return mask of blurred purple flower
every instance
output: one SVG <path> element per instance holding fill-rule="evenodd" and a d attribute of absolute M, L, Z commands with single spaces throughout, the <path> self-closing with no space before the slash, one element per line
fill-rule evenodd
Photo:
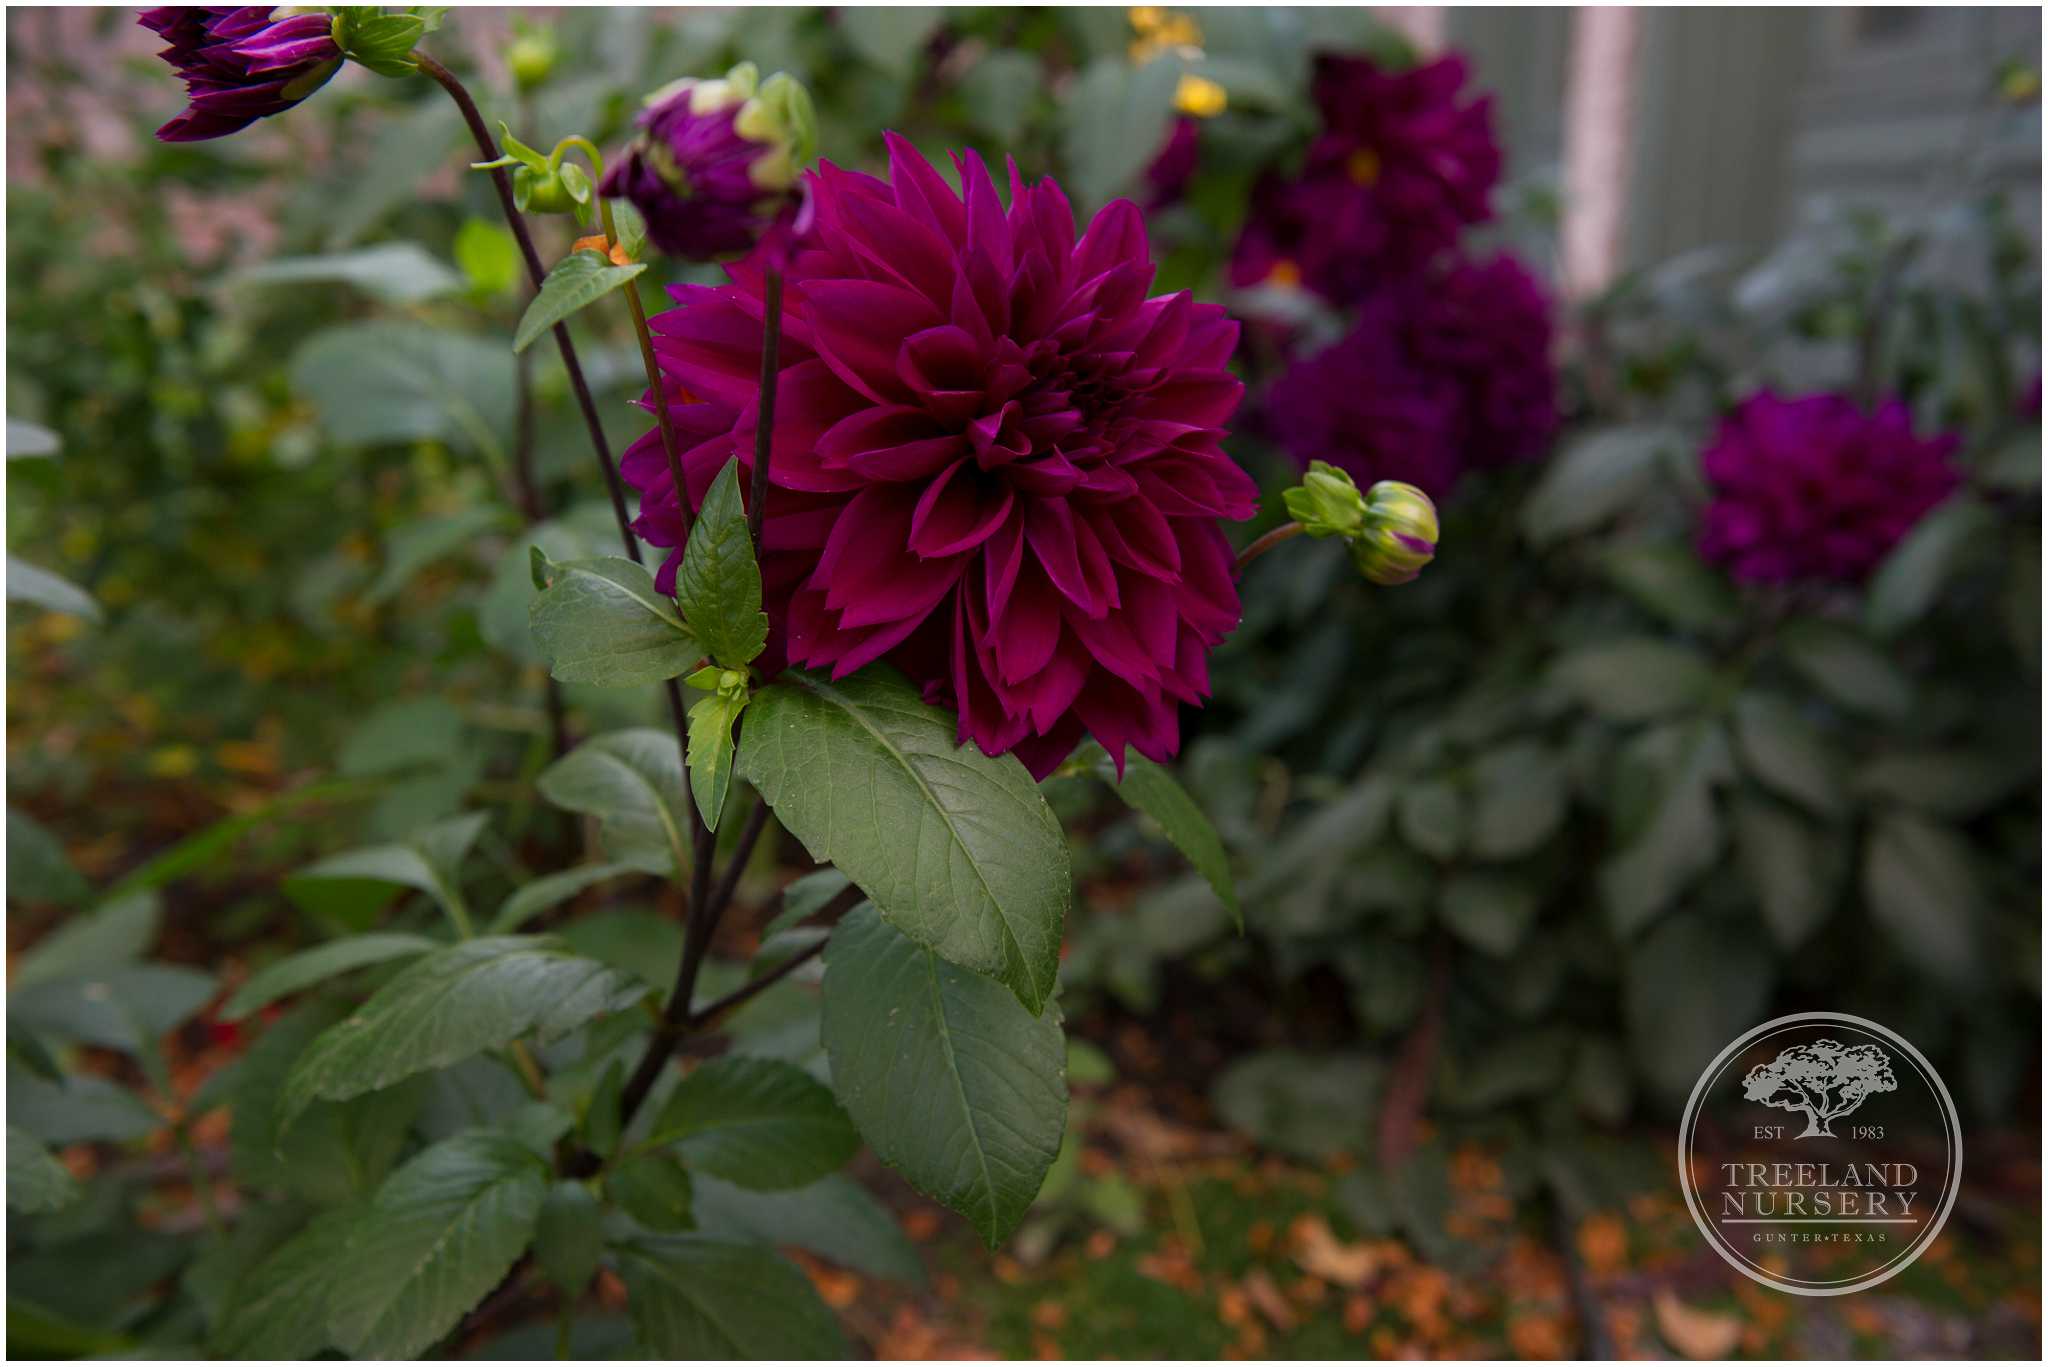
<path fill-rule="evenodd" d="M 1352 303 L 1377 281 L 1424 266 L 1454 245 L 1465 227 L 1491 218 L 1490 194 L 1501 170 L 1501 153 L 1492 131 L 1490 97 L 1458 102 L 1468 67 L 1455 55 L 1404 72 L 1386 73 L 1368 59 L 1324 54 L 1317 58 L 1312 89 L 1325 127 L 1310 144 L 1302 172 L 1291 180 L 1269 175 L 1255 188 L 1251 212 L 1232 257 L 1232 283 L 1249 287 L 1276 277 L 1283 283 L 1301 283 L 1339 305 Z"/>
<path fill-rule="evenodd" d="M 1199 121 L 1193 117 L 1182 116 L 1177 118 L 1166 141 L 1145 172 L 1148 193 L 1146 203 L 1147 209 L 1158 209 L 1177 203 L 1182 197 L 1197 168 L 1199 145 Z"/>
<path fill-rule="evenodd" d="M 1751 396 L 1723 419 L 1701 462 L 1715 495 L 1704 513 L 1699 540 L 1701 554 L 1744 581 L 1775 582 L 1815 579 L 1855 582 L 1866 576 L 1925 513 L 1953 492 L 1960 477 L 1949 461 L 1960 441 L 1953 433 L 1916 438 L 1906 404 L 1892 397 L 1868 412 L 1847 396 L 1826 394 L 1787 398 L 1765 391 Z"/>
<path fill-rule="evenodd" d="M 1267 396 L 1268 418 L 1282 442 L 1302 465 L 1320 458 L 1351 472 L 1362 486 L 1388 478 L 1414 484 L 1434 497 L 1444 497 L 1465 470 L 1532 458 L 1543 454 L 1558 426 L 1550 303 L 1539 283 L 1516 258 L 1505 254 L 1482 263 L 1459 261 L 1432 275 L 1383 287 L 1365 297 L 1355 328 L 1335 346 L 1290 367 Z"/>
<path fill-rule="evenodd" d="M 817 225 L 790 263 L 763 561 L 771 656 L 843 675 L 883 658 L 903 669 L 935 704 L 958 709 L 960 736 L 993 755 L 1013 750 L 1036 776 L 1047 775 L 1090 732 L 1121 765 L 1127 747 L 1162 761 L 1179 747 L 1179 707 L 1208 695 L 1207 655 L 1240 618 L 1230 549 L 1220 523 L 1252 514 L 1256 488 L 1220 445 L 1243 388 L 1227 367 L 1239 331 L 1220 309 L 1183 293 L 1148 299 L 1154 272 L 1141 213 L 1127 200 L 1105 206 L 1077 237 L 1070 203 L 1051 180 L 1027 186 L 1011 164 L 1007 210 L 979 156 L 958 156 L 959 192 L 906 141 L 890 134 L 887 181 L 825 165 L 811 177 Z M 674 287 L 679 306 L 654 319 L 656 353 L 669 379 L 700 401 L 673 405 L 693 507 L 728 460 L 753 461 L 765 278 L 758 255 L 729 267 L 730 285 Z M 681 542 L 677 497 L 657 436 L 644 436 L 624 455 L 623 474 L 642 494 L 638 531 L 655 546 Z M 666 591 L 678 561 L 671 555 L 657 581 Z"/>
<path fill-rule="evenodd" d="M 167 143 L 206 140 L 238 132 L 257 120 L 289 109 L 323 85 L 341 65 L 343 55 L 332 37 L 333 17 L 324 11 L 289 15 L 274 7 L 165 7 L 142 11 L 137 22 L 161 35 L 170 44 L 160 54 L 185 81 L 189 103 L 185 111 L 159 128 L 156 136 Z"/>
<path fill-rule="evenodd" d="M 798 163 L 809 156 L 803 133 L 792 127 L 784 101 L 770 98 L 794 84 L 779 76 L 757 95 L 753 65 L 743 63 L 722 79 L 678 81 L 653 97 L 637 122 L 641 131 L 605 176 L 599 192 L 607 198 L 626 198 L 643 214 L 652 244 L 667 254 L 700 261 L 749 251 L 770 235 L 787 247 L 806 204 L 797 176 Z"/>

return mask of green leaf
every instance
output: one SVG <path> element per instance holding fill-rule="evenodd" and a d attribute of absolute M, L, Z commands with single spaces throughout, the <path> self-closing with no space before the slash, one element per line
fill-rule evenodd
<path fill-rule="evenodd" d="M 816 860 L 834 864 L 858 885 L 897 929 L 955 963 L 1000 978 L 1036 1014 L 1054 991 L 1063 925 L 1072 894 L 1068 846 L 1058 823 L 1026 769 L 1011 754 L 990 760 L 972 744 L 955 744 L 956 719 L 926 704 L 895 671 L 873 668 L 838 682 L 793 671 L 757 694 L 743 721 L 739 768 Z"/>
<path fill-rule="evenodd" d="M 626 1158 L 606 1177 L 606 1193 L 638 1223 L 652 1231 L 668 1234 L 693 1228 L 691 1175 L 673 1156 L 658 1152 L 644 1152 Z"/>
<path fill-rule="evenodd" d="M 1713 632 L 1728 626 L 1739 616 L 1737 599 L 1722 576 L 1706 566 L 1690 548 L 1664 543 L 1637 543 L 1610 548 L 1601 558 L 1601 568 L 1612 583 L 1651 612 L 1684 629 Z"/>
<path fill-rule="evenodd" d="M 1886 721 L 1903 721 L 1912 707 L 1912 687 L 1906 676 L 1874 644 L 1858 633 L 1828 622 L 1809 620 L 1787 628 L 1781 641 L 1788 662 L 1815 686 L 1845 708 Z"/>
<path fill-rule="evenodd" d="M 1000 144 L 1014 143 L 1022 136 L 1027 121 L 1045 86 L 1044 66 L 1035 54 L 1015 48 L 996 48 L 975 65 L 959 83 L 958 91 L 969 121 Z"/>
<path fill-rule="evenodd" d="M 481 218 L 473 217 L 464 220 L 454 239 L 453 255 L 473 295 L 486 300 L 518 288 L 524 277 L 523 262 L 516 240 L 506 227 Z"/>
<path fill-rule="evenodd" d="M 1130 188 L 1164 144 L 1174 116 L 1174 99 L 1181 73 L 1181 62 L 1171 57 L 1155 58 L 1136 68 L 1122 53 L 1090 62 L 1071 82 L 1059 104 L 1061 162 L 1070 170 L 1064 184 L 1082 212 L 1092 212 Z"/>
<path fill-rule="evenodd" d="M 1747 692 L 1737 699 L 1734 712 L 1736 749 L 1748 771 L 1765 787 L 1823 816 L 1841 815 L 1846 804 L 1842 762 L 1834 750 L 1787 699 L 1759 692 Z"/>
<path fill-rule="evenodd" d="M 624 558 L 608 557 L 562 564 L 547 563 L 550 585 L 531 602 L 529 616 L 533 636 L 554 677 L 564 682 L 623 687 L 662 681 L 685 674 L 705 652 L 657 588 L 647 569 Z"/>
<path fill-rule="evenodd" d="M 1640 785 L 1618 776 L 1615 799 L 1617 826 L 1637 828 L 1612 846 L 1597 872 L 1597 883 L 1610 928 L 1619 938 L 1629 939 L 1658 916 L 1719 857 L 1722 835 L 1711 787 L 1728 776 L 1728 741 L 1718 727 L 1705 723 L 1681 723 L 1643 734 L 1624 754 L 1621 762 L 1644 774 Z"/>
<path fill-rule="evenodd" d="M 1986 908 L 1977 861 L 1966 842 L 1953 830 L 1902 812 L 1883 817 L 1869 839 L 1864 858 L 1864 891 L 1872 917 L 1916 968 L 1951 988 L 1966 991 L 1979 987 L 1983 980 L 1983 936 L 1980 924 Z"/>
<path fill-rule="evenodd" d="M 611 263 L 603 254 L 593 250 L 574 251 L 551 268 L 542 286 L 522 316 L 514 336 L 514 352 L 522 352 L 557 324 L 612 292 L 628 284 L 648 268 L 644 261 L 622 266 Z"/>
<path fill-rule="evenodd" d="M 774 1190 L 803 1186 L 837 1170 L 859 1149 L 859 1138 L 829 1088 L 798 1067 L 772 1059 L 727 1056 L 698 1066 L 674 1089 L 656 1121 L 651 1144 L 676 1144 L 692 1167 L 752 1189 Z"/>
<path fill-rule="evenodd" d="M 87 1141 L 129 1142 L 147 1137 L 162 1129 L 165 1122 L 129 1090 L 103 1077 L 73 1074 L 53 1083 L 10 1066 L 6 1086 L 8 1121 L 49 1144 L 58 1146 Z M 10 1023 L 10 1039 L 19 1027 Z"/>
<path fill-rule="evenodd" d="M 1077 758 L 1102 781 L 1110 785 L 1127 804 L 1155 820 L 1168 839 L 1186 856 L 1226 905 L 1239 929 L 1243 929 L 1243 916 L 1226 849 L 1213 825 L 1169 770 L 1133 752 L 1126 754 L 1125 772 L 1119 780 L 1113 760 L 1099 744 L 1090 740 Z"/>
<path fill-rule="evenodd" d="M 1211 1089 L 1213 1104 L 1226 1123 L 1271 1148 L 1306 1159 L 1325 1160 L 1337 1152 L 1361 1150 L 1369 1141 L 1381 1087 L 1382 1067 L 1369 1057 L 1349 1054 L 1312 1055 L 1290 1050 L 1274 1050 L 1240 1057 L 1215 1079 Z"/>
<path fill-rule="evenodd" d="M 897 6 L 857 6 L 836 11 L 837 25 L 855 51 L 869 62 L 895 78 L 906 79 L 916 71 L 927 44 L 944 19 L 945 9 L 937 7 Z"/>
<path fill-rule="evenodd" d="M 285 1125 L 315 1099 L 341 1099 L 387 1087 L 417 1073 L 445 1067 L 531 1033 L 542 1043 L 560 1037 L 598 1014 L 624 1009 L 645 994 L 645 987 L 596 962 L 574 956 L 553 939 L 542 937 L 485 937 L 441 949 L 408 967 L 347 1019 L 323 1033 L 299 1061 L 287 1081 L 281 1109 Z"/>
<path fill-rule="evenodd" d="M 805 1276 L 781 1257 L 756 1245 L 692 1234 L 634 1240 L 618 1247 L 618 1260 L 628 1288 L 629 1308 L 643 1347 L 655 1357 L 674 1359 L 839 1359 L 848 1351 L 836 1320 Z"/>
<path fill-rule="evenodd" d="M 1985 551 L 1999 519 L 1987 505 L 1967 496 L 1951 498 L 1924 516 L 1890 551 L 1870 581 L 1865 606 L 1865 623 L 1875 635 L 1894 636 L 1926 614 L 1952 576 L 1973 557 Z"/>
<path fill-rule="evenodd" d="M 510 509 L 488 505 L 473 505 L 446 515 L 426 517 L 400 525 L 390 532 L 385 549 L 384 568 L 364 596 L 365 603 L 374 607 L 395 599 L 419 574 L 436 561 L 474 544 L 483 534 L 511 528 L 514 520 Z"/>
<path fill-rule="evenodd" d="M 6 559 L 6 597 L 11 602 L 25 602 L 54 612 L 75 616 L 94 623 L 102 619 L 101 608 L 88 592 L 58 575 L 10 555 Z"/>
<path fill-rule="evenodd" d="M 122 963 L 41 983 L 9 993 L 8 1011 L 32 1029 L 58 1037 L 127 1052 L 146 1059 L 154 1055 L 157 1040 L 198 1012 L 217 990 L 213 976 L 194 969 L 162 963 Z"/>
<path fill-rule="evenodd" d="M 6 896 L 10 900 L 67 904 L 83 900 L 90 892 L 89 886 L 73 865 L 61 841 L 25 812 L 11 807 L 7 811 L 6 844 Z"/>
<path fill-rule="evenodd" d="M 632 728 L 591 738 L 543 771 L 537 782 L 542 796 L 557 806 L 597 817 L 601 821 L 605 847 L 613 859 L 653 874 L 684 873 L 689 867 L 690 853 L 684 831 L 684 769 L 682 751 L 673 735 L 650 728 Z"/>
<path fill-rule="evenodd" d="M 501 1134 L 471 1133 L 445 1140 L 413 1158 L 385 1182 L 347 1245 L 348 1271 L 331 1290 L 327 1318 L 336 1342 L 354 1356 L 418 1359 L 501 1281 L 532 1238 L 549 1185 L 546 1164 L 525 1145 Z"/>
<path fill-rule="evenodd" d="M 1521 512 L 1522 533 L 1533 545 L 1542 546 L 1594 529 L 1639 501 L 1654 484 L 1659 458 L 1668 450 L 1690 446 L 1685 432 L 1663 424 L 1641 424 L 1595 430 L 1570 443 L 1546 464 L 1542 478 L 1524 501 Z"/>
<path fill-rule="evenodd" d="M 366 1205 L 358 1204 L 325 1211 L 262 1261 L 252 1274 L 237 1285 L 226 1316 L 210 1344 L 216 1354 L 228 1359 L 311 1360 L 335 1342 L 327 1324 L 331 1294 L 356 1271 L 348 1256 L 349 1246 L 366 1213 Z"/>
<path fill-rule="evenodd" d="M 351 730 L 338 755 L 339 772 L 352 777 L 390 774 L 452 761 L 461 750 L 465 724 L 460 710 L 443 698 L 428 697 L 398 701 L 379 707 Z"/>
<path fill-rule="evenodd" d="M 422 1078 L 346 1100 L 315 1102 L 286 1129 L 280 1103 L 290 1071 L 317 1037 L 347 1014 L 345 1003 L 327 997 L 307 1003 L 270 1027 L 243 1057 L 233 1094 L 230 1136 L 235 1176 L 246 1187 L 279 1189 L 320 1205 L 356 1202 L 371 1196 L 400 1156 L 425 1094 Z"/>
<path fill-rule="evenodd" d="M 460 815 L 434 824 L 405 843 L 368 847 L 331 856 L 287 877 L 284 888 L 297 901 L 306 890 L 319 897 L 317 885 L 328 883 L 382 883 L 411 888 L 428 894 L 445 910 L 460 932 L 467 929 L 467 908 L 460 892 L 460 866 L 489 818 L 486 812 Z"/>
<path fill-rule="evenodd" d="M 1479 859 L 1498 860 L 1518 858 L 1537 850 L 1555 834 L 1566 816 L 1569 798 L 1565 768 L 1553 750 L 1535 741 L 1514 741 L 1481 755 L 1473 767 L 1469 844 L 1471 853 Z"/>
<path fill-rule="evenodd" d="M 866 1188 L 843 1174 L 836 1174 L 794 1191 L 757 1192 L 707 1176 L 695 1181 L 694 1212 L 698 1227 L 707 1235 L 737 1238 L 772 1246 L 793 1246 L 870 1276 L 919 1288 L 926 1283 L 923 1262 L 892 1214 Z"/>
<path fill-rule="evenodd" d="M 872 908 L 862 907 L 840 920 L 826 949 L 822 1032 L 836 1095 L 874 1152 L 920 1190 L 966 1216 L 992 1248 L 1008 1236 L 1030 1206 L 1062 1143 L 1067 1097 L 1064 1041 L 1057 1006 L 1035 1017 L 993 981 L 946 962 L 890 927 Z"/>
<path fill-rule="evenodd" d="M 516 407 L 515 362 L 501 342 L 422 323 L 401 321 L 368 321 L 342 324 L 317 334 L 300 347 L 292 363 L 292 387 L 312 402 L 329 437 L 342 445 L 369 445 L 435 439 L 485 453 L 502 450 Z"/>
<path fill-rule="evenodd" d="M 414 304 L 460 291 L 464 279 L 417 243 L 409 242 L 386 242 L 366 247 L 311 256 L 278 258 L 229 274 L 226 284 L 275 285 L 317 283 L 340 283 L 359 289 L 386 303 L 397 305 Z"/>
<path fill-rule="evenodd" d="M 768 624 L 763 612 L 761 578 L 747 530 L 747 522 L 739 487 L 739 466 L 736 456 L 720 471 L 707 492 L 679 566 L 676 580 L 677 600 L 685 619 L 713 660 L 727 669 L 742 669 L 760 654 L 766 643 Z"/>
<path fill-rule="evenodd" d="M 1764 919 L 1780 949 L 1795 951 L 1820 928 L 1832 910 L 1840 860 L 1833 843 L 1798 814 L 1767 798 L 1738 798 L 1732 808 L 1732 823 L 1737 852 Z"/>
<path fill-rule="evenodd" d="M 6 1203 L 10 1210 L 33 1214 L 57 1210 L 77 1199 L 81 1191 L 74 1178 L 36 1136 L 11 1124 L 7 1128 L 7 1152 Z"/>
<path fill-rule="evenodd" d="M 597 1273 L 605 1243 L 602 1205 L 583 1182 L 564 1180 L 553 1183 L 538 1214 L 534 1247 L 536 1259 L 544 1275 L 554 1287 L 568 1297 L 579 1297 Z"/>
<path fill-rule="evenodd" d="M 1537 889 L 1524 879 L 1495 872 L 1468 871 L 1451 873 L 1441 888 L 1439 910 L 1445 924 L 1462 940 L 1486 954 L 1502 959 L 1523 946 L 1535 922 L 1541 900 Z"/>
<path fill-rule="evenodd" d="M 360 6 L 343 9 L 339 41 L 348 57 L 380 75 L 397 79 L 410 75 L 418 68 L 412 53 L 414 47 L 427 30 L 426 18 L 417 14 L 383 14 Z"/>
<path fill-rule="evenodd" d="M 734 773 L 735 745 L 733 727 L 751 700 L 746 694 L 731 696 L 721 693 L 704 697 L 691 707 L 688 718 L 689 755 L 688 765 L 693 796 L 706 827 L 716 832 Z"/>
<path fill-rule="evenodd" d="M 91 973 L 142 958 L 156 942 L 161 915 L 159 900 L 154 893 L 144 892 L 118 898 L 67 919 L 17 958 L 11 988 L 16 993 L 39 984 Z"/>
<path fill-rule="evenodd" d="M 643 872 L 634 866 L 621 863 L 600 863 L 579 866 L 533 880 L 513 892 L 500 907 L 486 931 L 489 935 L 508 935 L 517 931 L 530 919 L 600 883 Z"/>
<path fill-rule="evenodd" d="M 1743 926 L 1719 925 L 1699 914 L 1666 918 L 1627 953 L 1620 975 L 1629 1042 L 1637 1067 L 1669 1104 L 1681 1102 L 1717 1052 L 1743 1031 L 1765 1018 L 1776 977 L 1776 962 L 1768 946 Z"/>
<path fill-rule="evenodd" d="M 1397 825 L 1403 840 L 1412 847 L 1441 861 L 1448 861 L 1458 854 L 1467 839 L 1468 819 L 1464 804 L 1458 792 L 1450 783 L 1440 780 L 1426 780 L 1408 785 L 1400 791 L 1396 808 Z"/>
<path fill-rule="evenodd" d="M 1967 820 L 1980 815 L 2030 782 L 2035 768 L 2031 757 L 2023 753 L 1953 748 L 1900 748 L 1876 755 L 1856 776 L 1855 785 L 1860 794 L 1880 798 L 1950 820 Z"/>
<path fill-rule="evenodd" d="M 337 976 L 362 967 L 414 956 L 443 947 L 441 942 L 418 935 L 394 932 L 350 936 L 325 943 L 272 962 L 251 976 L 220 1010 L 222 1020 L 237 1021 L 280 999 Z"/>
<path fill-rule="evenodd" d="M 1550 684 L 1607 720 L 1623 723 L 1638 723 L 1693 709 L 1707 701 L 1716 679 L 1707 658 L 1686 646 L 1643 636 L 1578 648 L 1556 661 L 1549 675 Z"/>
<path fill-rule="evenodd" d="M 791 928 L 819 912 L 851 883 L 837 868 L 826 867 L 799 878 L 783 889 L 783 909 L 762 927 L 761 935 L 764 940 L 780 932 Z"/>

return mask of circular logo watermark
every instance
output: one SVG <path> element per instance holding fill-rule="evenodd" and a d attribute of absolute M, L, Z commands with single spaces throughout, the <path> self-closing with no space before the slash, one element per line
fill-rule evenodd
<path fill-rule="evenodd" d="M 1938 1236 L 1958 1195 L 1963 1145 L 1953 1099 L 1935 1070 L 1912 1044 L 1875 1021 L 1843 1013 L 1807 1012 L 1766 1021 L 1735 1040 L 1708 1065 L 1691 1094 L 1681 1122 L 1677 1153 L 1680 1184 L 1693 1219 L 1716 1252 L 1738 1270 L 1763 1285 L 1805 1296 L 1844 1295 L 1876 1286 L 1910 1265 Z"/>

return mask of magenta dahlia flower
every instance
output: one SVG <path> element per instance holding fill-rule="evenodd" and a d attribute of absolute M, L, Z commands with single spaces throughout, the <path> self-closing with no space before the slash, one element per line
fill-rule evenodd
<path fill-rule="evenodd" d="M 1435 497 L 1444 497 L 1467 468 L 1494 466 L 1541 455 L 1555 433 L 1558 423 L 1550 303 L 1536 279 L 1510 255 L 1482 263 L 1456 262 L 1436 274 L 1381 287 L 1364 299 L 1355 328 L 1333 347 L 1290 366 L 1268 394 L 1268 420 L 1281 441 L 1302 465 L 1321 459 L 1353 474 L 1361 485 L 1389 479 L 1412 483 Z"/>
<path fill-rule="evenodd" d="M 1198 165 L 1199 141 L 1199 120 L 1185 115 L 1177 118 L 1167 139 L 1145 171 L 1148 207 L 1156 209 L 1177 203 L 1184 195 Z"/>
<path fill-rule="evenodd" d="M 1457 55 L 1402 72 L 1385 72 L 1369 59 L 1324 54 L 1316 60 L 1312 90 L 1324 127 L 1310 144 L 1302 170 L 1292 179 L 1269 175 L 1258 186 L 1231 264 L 1232 282 L 1245 287 L 1274 280 L 1305 285 L 1342 306 L 1376 283 L 1425 265 L 1453 246 L 1464 228 L 1491 218 L 1490 195 L 1501 171 L 1501 153 L 1491 128 L 1491 100 L 1485 97 L 1459 102 L 1468 67 Z"/>
<path fill-rule="evenodd" d="M 237 132 L 261 118 L 283 112 L 315 92 L 341 66 L 342 54 L 332 35 L 333 17 L 325 12 L 287 14 L 274 7 L 165 7 L 142 10 L 137 22 L 161 35 L 169 44 L 160 54 L 179 74 L 187 86 L 188 108 L 157 130 L 158 139 L 169 142 L 208 140 Z"/>
<path fill-rule="evenodd" d="M 1231 549 L 1219 524 L 1254 512 L 1254 485 L 1220 447 L 1243 388 L 1227 368 L 1238 330 L 1220 308 L 1180 295 L 1146 298 L 1154 274 L 1140 212 L 1126 200 L 1105 206 L 1077 239 L 1069 201 L 1051 180 L 1027 186 L 1011 164 L 1007 212 L 979 156 L 959 155 L 960 194 L 907 142 L 891 133 L 888 181 L 826 165 L 810 177 L 817 222 L 789 265 L 763 563 L 775 653 L 839 677 L 886 657 L 959 717 L 959 734 L 992 755 L 1012 750 L 1042 778 L 1089 732 L 1122 764 L 1126 746 L 1163 761 L 1178 749 L 1178 707 L 1207 696 L 1207 654 L 1239 621 Z M 729 267 L 729 285 L 672 287 L 678 307 L 653 320 L 664 374 L 698 400 L 671 408 L 688 444 L 684 473 L 693 507 L 731 456 L 752 463 L 765 273 L 756 257 Z M 655 546 L 679 543 L 677 501 L 657 437 L 647 435 L 625 453 L 624 476 L 643 494 L 637 530 Z M 679 558 L 671 554 L 658 579 L 668 589 Z"/>
<path fill-rule="evenodd" d="M 755 66 L 742 62 L 719 80 L 681 79 L 653 95 L 637 121 L 640 131 L 622 158 L 607 171 L 599 191 L 607 198 L 626 198 L 642 213 L 653 245 L 667 254 L 704 261 L 750 250 L 765 237 L 776 237 L 785 251 L 803 210 L 797 170 L 811 156 L 815 135 L 808 94 L 784 74 L 760 86 Z"/>
<path fill-rule="evenodd" d="M 1815 579 L 1855 582 L 1867 575 L 1919 519 L 1955 489 L 1961 479 L 1950 460 L 1960 441 L 1953 433 L 1917 438 L 1905 403 L 1893 397 L 1869 411 L 1847 396 L 1826 394 L 1787 398 L 1766 391 L 1751 396 L 1724 418 L 1703 456 L 1703 469 L 1715 493 L 1700 526 L 1700 553 L 1744 580 L 1770 582 Z"/>

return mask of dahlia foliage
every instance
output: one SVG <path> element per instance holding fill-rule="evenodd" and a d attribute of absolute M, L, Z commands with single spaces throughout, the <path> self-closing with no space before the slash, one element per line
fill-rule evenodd
<path fill-rule="evenodd" d="M 990 755 L 1013 750 L 1040 778 L 1089 732 L 1122 764 L 1126 745 L 1161 761 L 1178 749 L 1178 706 L 1207 696 L 1206 655 L 1238 622 L 1231 550 L 1219 523 L 1252 514 L 1255 487 L 1220 446 L 1242 388 L 1227 367 L 1239 331 L 1220 308 L 1182 294 L 1148 299 L 1153 270 L 1140 211 L 1124 200 L 1107 205 L 1077 237 L 1068 200 L 1050 180 L 1027 186 L 1011 164 L 1008 209 L 977 155 L 958 156 L 959 193 L 905 140 L 891 135 L 887 181 L 824 164 L 810 179 L 816 222 L 789 267 L 762 567 L 776 650 L 790 663 L 846 675 L 879 658 L 898 665 Z M 684 437 L 686 494 L 694 509 L 728 459 L 753 462 L 766 276 L 757 259 L 731 267 L 729 285 L 673 287 L 678 307 L 654 319 L 657 355 L 678 395 L 671 416 Z M 654 545 L 683 541 L 677 498 L 657 436 L 648 435 L 625 454 L 624 475 L 643 495 L 637 530 Z M 665 563 L 657 583 L 670 588 L 680 553 Z"/>
<path fill-rule="evenodd" d="M 1699 544 L 1703 557 L 1726 566 L 1736 578 L 1758 582 L 1813 580 L 1856 582 L 1866 577 L 1920 518 L 1957 488 L 1961 477 L 1950 461 L 1960 442 L 1954 434 L 1916 437 L 1906 405 L 1894 397 L 1868 410 L 1846 395 L 1822 394 L 1787 399 L 1766 391 L 1753 395 L 1724 418 L 1702 458 L 1714 495 L 1702 519 Z"/>

